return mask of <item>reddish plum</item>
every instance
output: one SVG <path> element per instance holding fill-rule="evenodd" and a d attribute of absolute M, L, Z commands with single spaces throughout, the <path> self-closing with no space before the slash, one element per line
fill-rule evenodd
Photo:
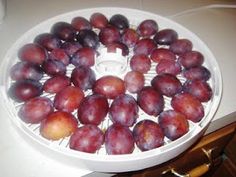
<path fill-rule="evenodd" d="M 102 95 L 96 94 L 92 94 L 94 95 L 90 95 L 84 98 L 79 107 L 77 112 L 78 118 L 82 124 L 89 124 L 98 125 L 103 121 L 107 114 L 108 113 L 109 105 L 106 97 Z"/>
<path fill-rule="evenodd" d="M 136 101 L 131 95 L 123 94 L 125 95 L 121 95 L 115 98 L 111 105 L 110 109 L 109 110 L 110 119 L 111 119 L 113 123 L 118 123 L 124 126 L 133 126 L 136 121 L 138 117 L 138 106 Z"/>
<path fill-rule="evenodd" d="M 126 89 L 127 90 L 131 93 L 136 93 L 140 91 L 144 86 L 145 82 L 145 79 L 143 74 L 137 71 L 131 71 L 127 72 L 124 78 L 125 85 Z"/>
<path fill-rule="evenodd" d="M 143 54 L 136 54 L 138 55 L 133 55 L 131 59 L 130 60 L 130 66 L 133 71 L 138 71 L 142 73 L 146 73 L 150 70 L 151 66 L 151 61 L 149 57 L 147 55 Z"/>
<path fill-rule="evenodd" d="M 170 46 L 170 50 L 176 54 L 179 55 L 183 54 L 192 50 L 193 45 L 191 41 L 187 39 L 178 39 L 174 41 Z"/>
<path fill-rule="evenodd" d="M 181 70 L 181 66 L 177 61 L 173 60 L 166 60 L 164 59 L 160 61 L 156 66 L 156 73 L 159 74 L 167 73 L 169 74 L 176 75 L 180 74 L 182 69 Z"/>
<path fill-rule="evenodd" d="M 55 35 L 60 39 L 66 41 L 74 41 L 76 37 L 76 31 L 71 24 L 70 24 L 66 22 L 58 22 L 54 24 L 53 25 L 51 28 L 51 33 Z"/>
<path fill-rule="evenodd" d="M 90 22 L 93 27 L 96 28 L 100 29 L 105 28 L 108 24 L 108 20 L 104 14 L 97 12 L 95 13 L 93 13 L 90 17 Z"/>
<path fill-rule="evenodd" d="M 185 115 L 179 112 L 172 110 L 166 110 L 168 111 L 164 111 L 159 115 L 158 120 L 160 126 L 164 133 L 166 137 L 173 141 L 179 138 L 188 132 L 189 128 L 189 125 Z"/>
<path fill-rule="evenodd" d="M 49 51 L 54 50 L 52 49 L 60 48 L 61 44 L 61 40 L 57 37 L 54 35 L 50 33 L 42 33 L 35 37 L 34 42 L 35 43 L 36 43 L 42 46 Z"/>
<path fill-rule="evenodd" d="M 35 64 L 39 64 L 39 65 L 43 63 L 48 57 L 46 49 L 45 49 L 38 44 L 34 43 L 29 43 L 24 45 L 19 49 L 18 54 L 18 58 L 19 56 L 20 60 L 29 62 Z"/>
<path fill-rule="evenodd" d="M 160 92 L 156 90 L 152 87 L 148 86 L 144 86 L 140 92 L 138 92 L 137 99 L 138 104 L 143 111 L 145 112 L 149 115 L 157 116 L 158 115 L 163 111 L 164 107 L 164 100 L 163 96 Z"/>
<path fill-rule="evenodd" d="M 206 67 L 202 66 L 197 66 L 199 67 L 188 68 L 190 69 L 183 70 L 182 75 L 188 80 L 202 80 L 206 81 L 209 80 L 210 76 L 211 78 L 211 74 L 210 72 Z"/>
<path fill-rule="evenodd" d="M 159 91 L 164 95 L 168 97 L 172 97 L 176 94 L 182 91 L 182 85 L 178 78 L 173 75 L 169 74 L 161 74 L 156 76 L 152 79 L 151 84 L 155 89 Z"/>
<path fill-rule="evenodd" d="M 49 57 L 49 58 L 53 60 L 57 60 L 61 62 L 65 65 L 67 65 L 65 66 L 69 65 L 70 61 L 70 58 L 64 49 L 58 48 L 56 49 L 54 49 L 50 52 Z"/>
<path fill-rule="evenodd" d="M 175 54 L 171 51 L 169 49 L 163 48 L 156 48 L 158 49 L 154 49 L 151 54 L 150 57 L 152 60 L 153 61 L 157 63 L 159 63 L 162 59 L 171 60 L 175 60 L 176 58 Z"/>
<path fill-rule="evenodd" d="M 194 96 L 188 93 L 179 93 L 174 96 L 171 101 L 171 105 L 173 108 L 175 110 L 184 114 L 187 118 L 187 119 L 192 121 L 193 122 L 199 122 L 204 116 L 204 110 L 203 106 L 199 100 Z"/>
<path fill-rule="evenodd" d="M 94 72 L 91 68 L 82 66 L 77 66 L 79 67 L 74 68 L 71 75 L 71 80 L 73 84 L 77 87 L 78 87 L 83 90 L 91 89 L 93 86 L 96 80 L 96 77 Z"/>
<path fill-rule="evenodd" d="M 54 102 L 54 106 L 57 110 L 69 112 L 73 112 L 74 110 L 78 108 L 81 102 L 84 97 L 84 93 L 83 92 L 80 88 L 71 86 L 68 86 L 66 87 L 55 95 Z"/>
<path fill-rule="evenodd" d="M 42 64 L 42 68 L 44 72 L 50 76 L 61 75 L 65 75 L 66 73 L 66 65 L 65 65 L 61 62 L 62 61 L 49 59 L 47 60 Z"/>
<path fill-rule="evenodd" d="M 47 117 L 47 115 L 53 112 L 53 104 L 51 100 L 49 98 L 45 97 L 35 97 L 25 102 L 20 109 L 18 113 L 18 115 L 21 119 L 23 121 L 27 123 L 35 124 L 40 122 Z"/>
<path fill-rule="evenodd" d="M 70 113 L 61 111 L 58 111 L 51 113 L 41 122 L 40 127 L 40 134 L 45 138 L 51 140 L 58 140 L 69 136 L 77 130 L 78 123 L 74 116 Z"/>
<path fill-rule="evenodd" d="M 109 155 L 112 154 L 114 155 L 119 154 L 129 154 L 133 152 L 134 148 L 134 141 L 133 136 L 131 130 L 127 127 L 114 123 L 116 124 L 113 124 L 106 130 L 105 135 L 105 147 L 106 151 Z"/>
<path fill-rule="evenodd" d="M 75 150 L 90 153 L 94 153 L 101 148 L 101 147 L 104 142 L 104 135 L 103 133 L 97 126 L 93 125 L 85 125 L 81 127 L 80 127 L 72 134 L 70 138 L 69 143 L 70 148 Z"/>
<path fill-rule="evenodd" d="M 95 63 L 95 54 L 96 56 L 95 50 L 89 47 L 85 47 L 81 48 L 75 52 L 76 53 L 72 56 L 71 61 L 71 63 L 75 66 L 81 66 L 90 67 L 94 65 Z"/>
<path fill-rule="evenodd" d="M 125 93 L 125 86 L 124 81 L 119 78 L 115 76 L 108 75 L 100 78 L 96 81 L 93 88 L 93 92 L 96 93 L 101 94 L 106 96 L 107 98 L 112 99 L 116 98 L 117 96 Z"/>
<path fill-rule="evenodd" d="M 75 52 L 79 50 L 81 47 L 82 49 L 82 45 L 78 42 L 73 41 L 71 42 L 64 42 L 61 46 L 62 50 L 63 48 L 67 54 L 68 55 L 71 57 L 75 54 Z"/>
<path fill-rule="evenodd" d="M 147 55 L 151 54 L 152 51 L 156 48 L 156 44 L 155 43 L 152 39 L 146 38 L 142 39 L 140 39 L 135 45 L 133 49 L 134 53 L 134 54 L 138 55 L 136 54 L 143 54 Z"/>
<path fill-rule="evenodd" d="M 121 39 L 119 31 L 116 27 L 112 26 L 108 26 L 102 29 L 101 30 L 99 34 L 99 39 L 102 44 L 106 45 L 113 42 L 117 42 L 120 41 L 120 37 Z"/>
<path fill-rule="evenodd" d="M 122 42 L 129 47 L 134 47 L 134 46 L 139 39 L 139 36 L 137 32 L 136 31 L 136 30 L 129 28 L 127 29 L 125 29 L 122 34 L 121 39 Z"/>
<path fill-rule="evenodd" d="M 147 151 L 152 149 L 157 148 L 163 145 L 164 145 L 164 135 L 159 125 L 155 122 L 151 120 L 146 120 L 148 119 L 140 121 L 136 124 L 133 130 L 133 134 L 135 141 L 136 144 L 141 151 Z"/>
<path fill-rule="evenodd" d="M 204 57 L 200 52 L 196 51 L 191 51 L 187 52 L 179 56 L 178 60 L 182 65 L 183 66 L 187 69 L 190 68 L 200 66 L 202 65 L 204 61 Z"/>
<path fill-rule="evenodd" d="M 140 36 L 145 37 L 150 37 L 155 34 L 156 34 L 156 33 L 158 30 L 158 24 L 156 23 L 157 22 L 151 19 L 148 19 L 143 21 L 138 25 L 137 30 L 137 32 Z"/>
<path fill-rule="evenodd" d="M 85 18 L 81 16 L 76 16 L 78 17 L 75 17 L 72 19 L 71 24 L 77 31 L 86 30 L 84 29 L 88 30 L 92 29 L 92 27 L 89 21 Z"/>

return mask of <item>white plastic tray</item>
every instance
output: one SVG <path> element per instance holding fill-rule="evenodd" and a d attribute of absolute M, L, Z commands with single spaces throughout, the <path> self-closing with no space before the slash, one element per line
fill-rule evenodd
<path fill-rule="evenodd" d="M 212 119 L 218 107 L 221 98 L 222 90 L 222 81 L 219 67 L 214 56 L 204 42 L 200 40 L 197 36 L 187 29 L 180 25 L 168 19 L 155 14 L 133 9 L 107 7 L 109 8 L 99 8 L 79 10 L 57 16 L 41 23 L 22 35 L 8 51 L 1 65 L 2 74 L 0 83 L 2 96 L 6 103 L 4 106 L 11 116 L 10 116 L 13 123 L 25 139 L 26 139 L 40 151 L 47 155 L 59 160 L 64 163 L 95 171 L 110 172 L 120 172 L 137 170 L 160 164 L 173 158 L 183 152 L 195 142 L 202 135 Z M 68 138 L 52 142 L 41 137 L 39 133 L 39 125 L 31 125 L 23 123 L 17 116 L 17 110 L 19 109 L 20 105 L 11 100 L 7 95 L 7 91 L 11 83 L 9 76 L 9 70 L 13 64 L 18 61 L 17 54 L 19 48 L 26 43 L 32 42 L 35 36 L 44 32 L 49 32 L 52 25 L 59 21 L 71 22 L 71 19 L 76 16 L 83 16 L 88 19 L 95 12 L 100 12 L 107 16 L 107 19 L 114 14 L 122 14 L 126 16 L 132 25 L 137 26 L 142 21 L 146 19 L 152 19 L 157 21 L 160 29 L 171 28 L 177 31 L 180 38 L 186 38 L 192 41 L 194 49 L 202 52 L 205 57 L 204 65 L 210 70 L 211 76 L 209 83 L 213 90 L 213 97 L 208 103 L 204 104 L 205 112 L 205 117 L 198 123 L 190 123 L 190 129 L 188 133 L 182 137 L 172 142 L 165 138 L 165 145 L 159 148 L 144 152 L 135 149 L 134 153 L 126 155 L 106 155 L 104 148 L 102 148 L 97 154 L 91 154 L 75 151 L 68 148 Z M 151 70 L 146 76 L 146 84 L 150 83 L 150 81 L 154 74 Z M 147 115 L 141 111 L 140 111 L 144 119 Z M 107 127 L 109 123 L 105 122 L 102 126 Z M 166 98 L 167 106 L 169 100 Z"/>

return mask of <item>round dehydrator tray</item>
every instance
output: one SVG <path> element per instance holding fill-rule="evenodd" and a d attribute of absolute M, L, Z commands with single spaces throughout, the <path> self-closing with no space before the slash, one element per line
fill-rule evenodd
<path fill-rule="evenodd" d="M 5 104 L 4 106 L 8 112 L 13 123 L 22 135 L 25 138 L 39 150 L 44 154 L 54 158 L 63 163 L 94 171 L 109 172 L 119 172 L 139 170 L 165 162 L 175 157 L 184 151 L 194 143 L 204 132 L 211 121 L 218 107 L 221 98 L 222 90 L 222 81 L 219 67 L 214 56 L 205 43 L 189 30 L 173 21 L 155 14 L 139 10 L 123 8 L 106 7 L 108 8 L 97 8 L 80 10 L 67 13 L 51 18 L 39 24 L 27 32 L 14 43 L 7 53 L 1 65 L 2 74 L 1 79 L 1 91 Z M 190 40 L 193 44 L 193 49 L 201 52 L 205 56 L 204 66 L 208 68 L 211 73 L 211 77 L 208 82 L 212 88 L 213 94 L 211 100 L 204 104 L 205 117 L 200 122 L 196 123 L 190 122 L 189 132 L 180 138 L 174 141 L 171 141 L 166 138 L 163 146 L 149 151 L 142 152 L 136 148 L 132 154 L 122 155 L 107 155 L 105 151 L 104 145 L 99 151 L 94 154 L 85 153 L 73 150 L 70 149 L 68 145 L 69 137 L 56 141 L 49 141 L 42 137 L 39 132 L 39 124 L 27 124 L 21 121 L 21 119 L 17 117 L 17 112 L 22 104 L 23 103 L 17 103 L 8 97 L 7 92 L 12 82 L 9 76 L 9 71 L 12 65 L 19 61 L 17 54 L 19 48 L 25 44 L 33 41 L 34 37 L 41 33 L 50 31 L 51 26 L 55 23 L 60 21 L 71 22 L 72 18 L 78 16 L 82 16 L 88 19 L 95 12 L 103 13 L 108 19 L 115 14 L 122 14 L 128 18 L 131 26 L 136 27 L 142 21 L 148 19 L 154 19 L 158 24 L 159 30 L 167 28 L 174 29 L 178 34 L 179 38 L 185 38 Z M 155 70 L 155 64 L 153 63 L 150 71 L 145 76 L 145 84 L 149 85 L 152 78 L 156 75 Z M 156 117 L 149 116 L 140 109 L 138 121 L 144 119 L 151 119 L 156 120 Z M 106 129 L 111 123 L 107 117 L 99 127 L 102 129 Z M 170 99 L 165 96 L 165 109 L 170 109 Z M 105 73 L 96 73 L 97 77 L 101 77 Z M 40 81 L 44 82 L 47 77 L 45 73 L 44 78 Z M 73 69 L 72 65 L 67 74 Z M 181 76 L 176 76 L 182 81 Z M 89 90 L 88 92 L 84 94 L 89 94 Z"/>

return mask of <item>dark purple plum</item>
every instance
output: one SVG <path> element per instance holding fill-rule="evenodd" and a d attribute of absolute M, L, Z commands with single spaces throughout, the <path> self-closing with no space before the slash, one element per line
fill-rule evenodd
<path fill-rule="evenodd" d="M 99 44 L 99 38 L 97 34 L 94 31 L 90 30 L 81 30 L 78 35 L 77 38 L 78 42 L 81 44 L 82 44 L 83 47 L 90 47 L 94 49 L 98 48 Z"/>
<path fill-rule="evenodd" d="M 137 32 L 140 36 L 145 37 L 150 37 L 155 34 L 157 33 L 158 29 L 158 24 L 156 23 L 157 22 L 151 19 L 148 19 L 143 21 L 138 25 L 137 30 Z"/>
<path fill-rule="evenodd" d="M 136 121 L 138 117 L 138 106 L 136 101 L 131 95 L 123 94 L 125 95 L 121 95 L 115 98 L 112 103 L 109 110 L 110 119 L 111 119 L 113 123 L 118 123 L 124 126 L 133 126 Z"/>
<path fill-rule="evenodd" d="M 34 42 L 35 43 L 36 43 L 42 46 L 49 51 L 54 50 L 52 49 L 60 48 L 61 44 L 62 43 L 60 39 L 54 35 L 50 33 L 42 33 L 35 37 Z"/>
<path fill-rule="evenodd" d="M 106 97 L 102 95 L 98 94 L 92 94 L 94 95 L 90 95 L 84 98 L 79 107 L 77 113 L 79 121 L 83 124 L 89 124 L 98 125 L 103 121 L 107 114 L 109 109 L 109 105 Z"/>
<path fill-rule="evenodd" d="M 78 42 L 73 41 L 71 42 L 64 42 L 61 46 L 62 49 L 64 49 L 68 56 L 69 55 L 71 58 L 76 52 L 77 51 L 81 48 L 82 48 L 82 45 Z"/>
<path fill-rule="evenodd" d="M 76 37 L 76 31 L 71 24 L 70 24 L 66 22 L 58 22 L 54 24 L 53 25 L 51 28 L 51 33 L 55 35 L 60 39 L 64 41 L 74 41 Z"/>
<path fill-rule="evenodd" d="M 10 87 L 8 91 L 9 96 L 14 100 L 17 102 L 23 102 L 35 97 L 39 96 L 42 92 L 42 87 L 41 83 L 37 81 L 31 80 L 25 79 L 27 80 L 20 80 L 13 83 Z"/>
<path fill-rule="evenodd" d="M 171 44 L 169 48 L 170 48 L 171 51 L 178 55 L 179 55 L 183 54 L 192 50 L 193 46 L 192 42 L 190 40 L 186 39 L 178 39 L 176 40 Z"/>
<path fill-rule="evenodd" d="M 79 151 L 90 153 L 94 153 L 101 148 L 101 147 L 104 142 L 104 134 L 97 126 L 93 125 L 85 125 L 83 126 L 78 128 L 71 136 L 69 142 L 70 149 L 73 149 Z"/>
<path fill-rule="evenodd" d="M 49 59 L 47 60 L 42 64 L 42 68 L 44 72 L 51 76 L 60 75 L 65 75 L 66 73 L 66 65 L 65 65 L 61 62 L 62 61 Z"/>
<path fill-rule="evenodd" d="M 195 67 L 187 69 L 182 71 L 182 75 L 188 80 L 203 80 L 205 81 L 209 80 L 210 76 L 211 78 L 211 74 L 210 72 L 206 67 L 202 66 L 197 66 L 199 67 Z"/>
<path fill-rule="evenodd" d="M 11 79 L 16 80 L 29 79 L 38 81 L 39 80 L 43 77 L 43 72 L 42 68 L 38 65 L 22 61 L 24 62 L 18 62 L 11 67 L 10 71 L 10 75 Z"/>
<path fill-rule="evenodd" d="M 75 52 L 76 53 L 72 56 L 71 61 L 71 63 L 75 66 L 81 66 L 90 67 L 94 65 L 95 63 L 95 59 L 96 51 L 93 49 L 89 47 L 85 47 L 81 48 Z"/>
<path fill-rule="evenodd" d="M 204 57 L 200 52 L 196 51 L 191 51 L 187 52 L 179 56 L 178 61 L 183 65 L 181 66 L 185 66 L 183 67 L 187 69 L 190 68 L 200 66 L 202 65 L 204 61 Z"/>
<path fill-rule="evenodd" d="M 172 110 L 166 110 L 168 111 L 164 111 L 159 115 L 158 120 L 160 126 L 166 137 L 171 140 L 175 140 L 179 138 L 185 134 L 189 131 L 189 124 L 185 115 L 179 112 Z"/>
<path fill-rule="evenodd" d="M 35 124 L 39 123 L 44 119 L 48 116 L 47 115 L 53 112 L 53 103 L 49 98 L 45 97 L 35 97 L 25 102 L 21 107 L 18 113 L 18 115 L 21 119 L 23 121 L 27 123 Z"/>
<path fill-rule="evenodd" d="M 202 80 L 194 80 L 192 81 L 187 81 L 184 85 L 184 91 L 193 95 L 202 102 L 206 102 L 210 100 L 212 98 L 212 94 L 213 94 L 212 90 L 209 84 L 206 82 Z"/>
<path fill-rule="evenodd" d="M 163 96 L 160 92 L 156 90 L 152 87 L 148 86 L 144 86 L 141 91 L 137 93 L 137 100 L 138 104 L 143 111 L 149 115 L 157 116 L 158 115 L 163 111 L 164 107 L 164 100 Z"/>
<path fill-rule="evenodd" d="M 120 14 L 116 14 L 112 16 L 111 17 L 109 21 L 109 23 L 113 26 L 114 26 L 120 30 L 123 30 L 129 28 L 129 22 L 128 20 L 124 15 Z"/>
<path fill-rule="evenodd" d="M 108 128 L 105 133 L 105 147 L 106 151 L 109 155 L 124 154 L 130 154 L 133 152 L 134 148 L 134 139 L 131 130 L 127 127 L 116 123 L 114 124 L 113 124 L 109 127 Z"/>
<path fill-rule="evenodd" d="M 96 79 L 95 73 L 94 72 L 91 68 L 83 66 L 77 66 L 79 67 L 74 68 L 71 75 L 71 80 L 73 84 L 77 87 L 78 87 L 83 90 L 91 89 L 95 83 Z"/>
<path fill-rule="evenodd" d="M 146 151 L 157 148 L 163 145 L 164 145 L 164 135 L 159 125 L 155 122 L 151 120 L 146 120 L 148 119 L 140 121 L 136 124 L 133 130 L 133 134 L 135 141 L 136 144 L 141 151 Z"/>
<path fill-rule="evenodd" d="M 18 56 L 20 60 L 29 62 L 35 64 L 39 64 L 39 65 L 43 63 L 48 57 L 46 49 L 39 45 L 40 44 L 33 43 L 29 43 L 24 45 L 19 49 L 18 54 Z"/>
<path fill-rule="evenodd" d="M 153 38 L 156 43 L 160 45 L 169 45 L 171 44 L 178 39 L 178 35 L 176 31 L 172 29 L 164 29 L 159 31 L 158 31 L 154 37 L 155 38 Z"/>
<path fill-rule="evenodd" d="M 157 75 L 152 79 L 151 84 L 155 89 L 159 91 L 164 95 L 168 97 L 172 97 L 176 94 L 181 92 L 182 90 L 182 85 L 178 78 L 176 76 L 169 74 L 160 74 L 162 75 Z"/>

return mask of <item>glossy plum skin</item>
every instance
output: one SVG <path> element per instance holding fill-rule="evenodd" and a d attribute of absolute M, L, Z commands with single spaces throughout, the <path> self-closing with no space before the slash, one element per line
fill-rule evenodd
<path fill-rule="evenodd" d="M 180 63 L 174 60 L 166 60 L 164 59 L 162 60 L 157 64 L 155 69 L 157 74 L 161 74 L 166 73 L 174 75 L 177 75 L 181 73 L 182 69 L 180 64 L 178 64 Z"/>
<path fill-rule="evenodd" d="M 77 116 L 78 114 L 78 118 L 82 124 L 89 124 L 98 125 L 103 121 L 107 114 L 109 109 L 109 105 L 106 97 L 102 95 L 97 94 L 93 94 L 88 96 L 83 99 L 78 109 Z"/>
<path fill-rule="evenodd" d="M 142 38 L 144 39 L 139 39 L 141 40 L 137 41 L 133 49 L 134 53 L 134 54 L 138 55 L 136 54 L 143 54 L 147 55 L 151 54 L 151 53 L 156 47 L 156 46 L 155 42 L 151 39 L 147 38 Z"/>
<path fill-rule="evenodd" d="M 18 115 L 21 119 L 23 122 L 34 124 L 39 123 L 44 119 L 45 119 L 47 115 L 53 112 L 53 103 L 49 98 L 45 97 L 35 97 L 25 102 L 20 109 L 18 113 Z"/>
<path fill-rule="evenodd" d="M 42 33 L 35 37 L 34 42 L 35 43 L 39 44 L 40 45 L 46 49 L 46 50 L 50 51 L 57 48 L 60 48 L 61 44 L 61 40 L 57 37 L 54 35 L 50 33 Z"/>
<path fill-rule="evenodd" d="M 163 111 L 164 107 L 164 99 L 162 94 L 158 91 L 153 88 L 154 87 L 148 86 L 146 86 L 142 88 L 140 92 L 138 92 L 137 96 L 137 100 L 138 104 L 143 111 L 149 115 L 157 116 L 158 115 Z"/>
<path fill-rule="evenodd" d="M 115 98 L 110 107 L 109 111 L 110 119 L 111 119 L 113 123 L 118 123 L 124 126 L 129 126 L 127 127 L 133 126 L 136 121 L 138 117 L 138 106 L 136 101 L 131 95 L 123 94 L 125 95 L 121 95 Z"/>
<path fill-rule="evenodd" d="M 72 26 L 72 25 L 66 22 L 58 22 L 54 24 L 53 25 L 51 28 L 51 33 L 55 35 L 60 39 L 64 41 L 74 41 L 76 37 L 76 31 Z"/>
<path fill-rule="evenodd" d="M 204 57 L 200 52 L 196 51 L 189 51 L 191 52 L 187 52 L 182 55 L 179 56 L 178 60 L 182 65 L 183 66 L 187 69 L 190 68 L 200 66 L 202 65 L 204 61 Z"/>
<path fill-rule="evenodd" d="M 179 55 L 183 54 L 192 50 L 193 46 L 192 42 L 190 40 L 186 39 L 178 39 L 174 41 L 170 46 L 171 47 L 169 47 L 172 52 L 178 55 Z"/>
<path fill-rule="evenodd" d="M 90 22 L 93 27 L 96 28 L 100 29 L 105 28 L 108 24 L 108 20 L 104 14 L 97 12 L 95 13 L 93 13 L 90 17 Z"/>
<path fill-rule="evenodd" d="M 31 80 L 25 79 L 27 80 L 21 80 L 17 81 L 11 85 L 11 86 L 8 91 L 8 95 L 14 100 L 17 102 L 21 102 L 26 101 L 32 98 L 39 96 L 42 92 L 42 84 L 37 81 Z"/>
<path fill-rule="evenodd" d="M 210 79 L 211 75 L 210 71 L 205 67 L 203 66 L 197 66 L 199 67 L 195 67 L 187 69 L 182 71 L 182 75 L 188 80 L 202 80 L 206 81 Z"/>
<path fill-rule="evenodd" d="M 116 27 L 112 26 L 108 26 L 102 29 L 101 30 L 99 34 L 99 38 L 100 42 L 104 45 L 107 45 L 113 42 L 117 42 L 120 41 L 121 36 L 120 35 L 119 31 Z"/>
<path fill-rule="evenodd" d="M 85 125 L 81 127 L 80 127 L 72 134 L 70 138 L 69 143 L 70 148 L 75 150 L 90 153 L 94 153 L 101 148 L 101 147 L 104 142 L 104 135 L 103 133 L 97 126 L 93 125 Z"/>
<path fill-rule="evenodd" d="M 184 85 L 184 91 L 193 95 L 202 102 L 208 102 L 212 97 L 213 93 L 211 88 L 209 84 L 206 82 L 202 80 L 194 80 L 192 81 L 187 81 Z"/>
<path fill-rule="evenodd" d="M 74 69 L 71 74 L 71 80 L 73 84 L 77 87 L 78 87 L 83 90 L 87 90 L 92 88 L 95 83 L 96 79 L 95 73 L 94 72 L 91 68 L 82 66 L 79 66 L 75 68 Z"/>
<path fill-rule="evenodd" d="M 173 141 L 179 138 L 185 134 L 189 131 L 189 124 L 185 115 L 179 112 L 177 112 L 173 110 L 168 110 L 164 111 L 159 115 L 158 120 L 160 126 L 165 136 L 169 139 Z"/>
<path fill-rule="evenodd" d="M 182 113 L 186 116 L 188 120 L 190 120 L 195 123 L 200 121 L 204 116 L 204 110 L 203 106 L 199 100 L 197 98 L 192 95 L 188 93 L 180 93 L 178 94 L 177 94 L 172 98 L 171 103 L 172 108 L 177 111 Z"/>
<path fill-rule="evenodd" d="M 144 87 L 145 81 L 144 75 L 140 72 L 136 71 L 131 71 L 127 72 L 124 78 L 125 86 L 126 90 L 127 90 L 131 93 L 136 93 L 138 92 Z"/>
<path fill-rule="evenodd" d="M 99 44 L 99 38 L 98 36 L 94 31 L 90 30 L 81 30 L 77 36 L 77 39 L 80 44 L 82 44 L 83 47 L 89 47 L 94 49 L 98 48 Z"/>
<path fill-rule="evenodd" d="M 150 56 L 151 60 L 154 62 L 158 63 L 162 60 L 164 59 L 167 60 L 175 60 L 176 58 L 175 54 L 171 51 L 169 49 L 163 48 L 156 48 L 158 49 L 153 50 Z"/>
<path fill-rule="evenodd" d="M 109 127 L 108 128 L 105 133 L 105 147 L 106 151 L 109 155 L 124 154 L 129 154 L 133 152 L 134 148 L 134 139 L 131 130 L 127 127 L 114 123 L 116 124 L 113 124 Z"/>
<path fill-rule="evenodd" d="M 182 90 L 182 85 L 178 78 L 173 75 L 169 74 L 161 74 L 156 76 L 152 79 L 151 84 L 155 89 L 159 91 L 164 95 L 168 97 L 172 97 L 176 94 L 181 92 Z"/>
<path fill-rule="evenodd" d="M 117 14 L 113 15 L 110 19 L 109 22 L 111 25 L 116 27 L 117 29 L 122 30 L 129 28 L 129 23 L 128 19 L 123 15 L 121 14 Z"/>
<path fill-rule="evenodd" d="M 76 119 L 71 113 L 61 111 L 58 111 L 51 113 L 41 122 L 40 127 L 40 134 L 45 138 L 51 140 L 58 140 L 69 136 L 77 130 L 78 123 Z"/>
<path fill-rule="evenodd" d="M 81 16 L 76 16 L 78 17 L 74 17 L 71 22 L 71 25 L 78 31 L 84 30 L 88 30 L 92 29 L 92 27 L 89 21 L 85 18 Z"/>
<path fill-rule="evenodd" d="M 81 102 L 84 97 L 84 93 L 83 92 L 80 88 L 71 86 L 68 86 L 62 90 L 55 95 L 54 102 L 54 107 L 58 110 L 68 112 L 72 112 L 79 107 L 79 106 Z"/>
<path fill-rule="evenodd" d="M 66 73 L 66 65 L 65 65 L 61 62 L 62 61 L 49 59 L 43 63 L 42 66 L 43 71 L 50 76 L 61 75 L 65 75 Z"/>
<path fill-rule="evenodd" d="M 159 125 L 155 122 L 151 120 L 146 120 L 148 119 L 140 121 L 136 124 L 133 130 L 133 134 L 135 141 L 136 144 L 141 151 L 147 151 L 152 149 L 157 148 L 163 145 L 164 143 L 164 135 Z"/>
<path fill-rule="evenodd" d="M 151 19 L 148 19 L 143 21 L 138 25 L 137 30 L 137 32 L 140 36 L 145 37 L 150 37 L 155 34 L 156 34 L 156 33 L 158 30 L 158 24 L 156 23 L 157 22 Z"/>
<path fill-rule="evenodd" d="M 70 56 L 68 57 L 72 57 L 81 47 L 82 49 L 82 46 L 79 42 L 75 41 L 71 41 L 73 42 L 64 42 L 61 46 L 61 48 L 65 50 L 65 52 Z"/>
<path fill-rule="evenodd" d="M 117 97 L 117 96 L 125 93 L 125 86 L 124 81 L 117 77 L 115 76 L 107 75 L 98 79 L 95 83 L 93 87 L 93 92 L 96 93 L 101 94 L 105 96 L 110 99 L 113 99 Z"/>
<path fill-rule="evenodd" d="M 154 37 L 153 39 L 157 44 L 162 45 L 169 45 L 171 44 L 178 39 L 178 35 L 176 31 L 172 29 L 165 29 L 158 31 Z"/>
<path fill-rule="evenodd" d="M 89 47 L 85 47 L 81 48 L 75 52 L 71 59 L 71 63 L 75 66 L 83 66 L 90 67 L 94 65 L 95 63 L 95 54 L 96 56 L 95 50 Z"/>
<path fill-rule="evenodd" d="M 11 79 L 16 80 L 29 79 L 38 81 L 39 80 L 43 77 L 43 72 L 42 68 L 38 65 L 33 64 L 28 62 L 18 62 L 12 66 L 10 70 L 10 75 Z"/>
<path fill-rule="evenodd" d="M 54 76 L 45 81 L 43 85 L 43 90 L 48 93 L 55 94 L 53 93 L 57 93 L 64 89 L 66 87 L 70 85 L 71 83 L 70 78 L 66 76 L 62 75 L 56 75 L 58 76 Z"/>
<path fill-rule="evenodd" d="M 24 45 L 19 49 L 18 54 L 18 56 L 20 60 L 29 62 L 33 64 L 37 64 L 39 65 L 43 63 L 48 57 L 46 49 L 45 49 L 38 44 L 34 43 L 29 43 Z"/>
<path fill-rule="evenodd" d="M 57 49 L 53 49 L 49 55 L 49 58 L 53 60 L 57 60 L 62 62 L 63 64 L 67 66 L 67 64 L 68 66 L 70 62 L 70 58 L 64 49 L 58 48 Z"/>
<path fill-rule="evenodd" d="M 121 39 L 122 42 L 129 47 L 134 47 L 134 46 L 139 39 L 139 36 L 137 32 L 136 31 L 136 30 L 129 28 L 127 29 L 125 29 L 122 34 Z"/>
<path fill-rule="evenodd" d="M 136 54 L 138 55 L 133 55 L 131 59 L 130 60 L 130 66 L 133 71 L 137 71 L 142 73 L 146 73 L 150 70 L 151 66 L 151 61 L 149 57 L 147 55 L 143 54 Z"/>

